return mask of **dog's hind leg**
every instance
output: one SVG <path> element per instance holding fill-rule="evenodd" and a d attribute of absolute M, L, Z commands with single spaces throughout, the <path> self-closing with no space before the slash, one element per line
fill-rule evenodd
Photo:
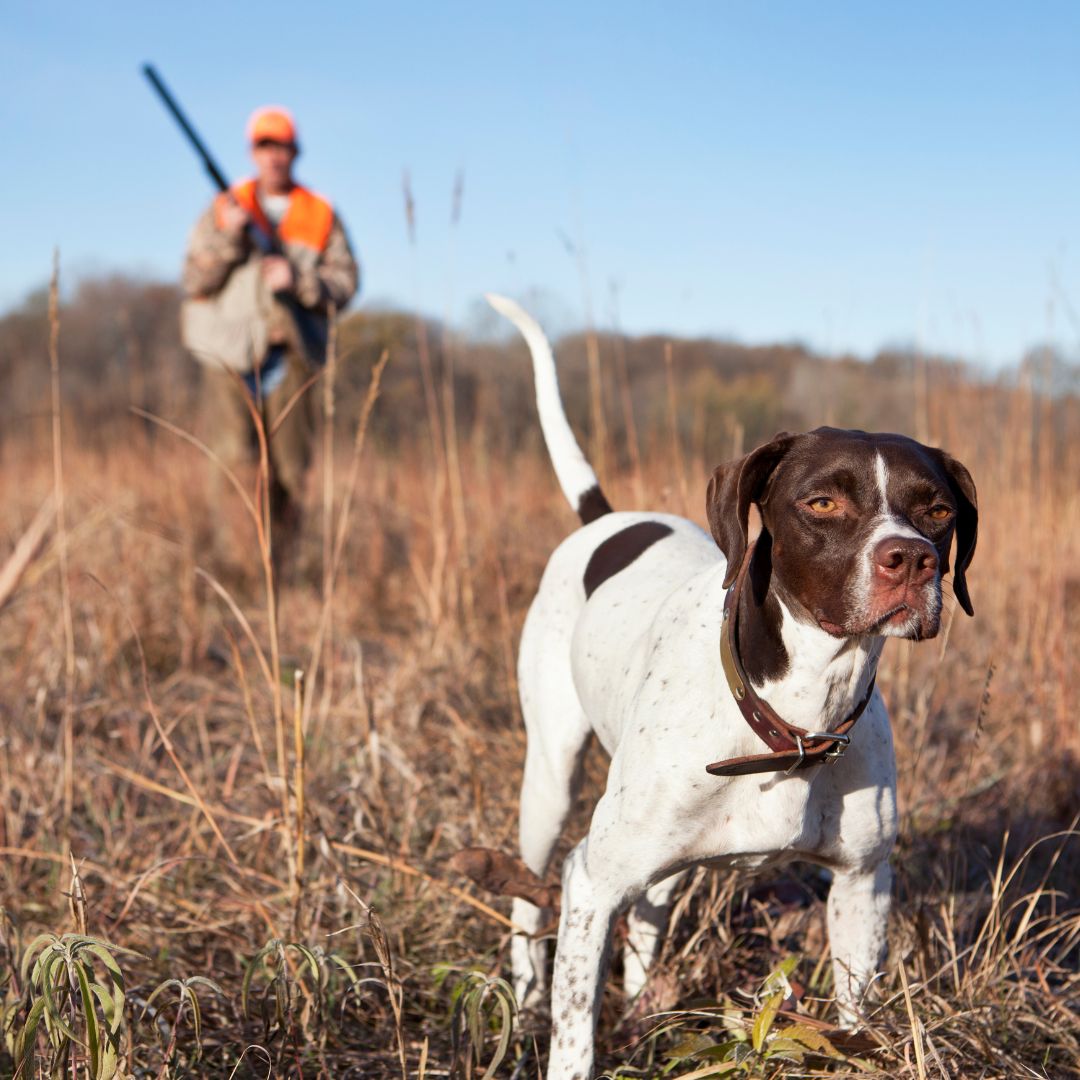
<path fill-rule="evenodd" d="M 537 875 L 544 878 L 564 824 L 580 787 L 581 767 L 590 731 L 572 681 L 569 659 L 569 631 L 542 619 L 534 608 L 523 632 L 519 670 L 522 709 L 528 734 L 528 741 L 520 803 L 519 837 L 522 860 Z M 510 943 L 515 992 L 522 1007 L 536 1006 L 546 993 L 546 942 L 518 933 Z M 516 898 L 511 919 L 533 936 L 552 921 L 552 912 Z"/>
<path fill-rule="evenodd" d="M 623 984 L 627 998 L 634 999 L 645 986 L 648 970 L 658 954 L 660 945 L 667 929 L 673 893 L 684 876 L 681 871 L 655 884 L 629 909 L 627 917 L 627 941 L 623 952 L 624 964 Z"/>
<path fill-rule="evenodd" d="M 528 867 L 540 876 L 544 876 L 579 786 L 581 761 L 588 739 L 587 727 L 576 745 L 560 746 L 553 758 L 531 738 L 527 754 L 520 809 L 520 842 L 522 858 Z M 517 933 L 512 940 L 511 950 L 515 989 L 519 1003 L 524 1007 L 536 1006 L 546 992 L 546 942 Z M 515 899 L 511 918 L 532 936 L 552 921 L 551 909 L 541 909 L 524 900 Z"/>

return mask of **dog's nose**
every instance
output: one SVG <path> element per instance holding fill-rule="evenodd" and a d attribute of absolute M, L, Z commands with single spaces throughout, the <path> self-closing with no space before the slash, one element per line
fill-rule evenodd
<path fill-rule="evenodd" d="M 911 537 L 894 537 L 883 538 L 874 548 L 873 557 L 876 575 L 889 583 L 919 585 L 931 580 L 935 576 L 939 564 L 938 555 L 932 544 L 925 540 Z"/>

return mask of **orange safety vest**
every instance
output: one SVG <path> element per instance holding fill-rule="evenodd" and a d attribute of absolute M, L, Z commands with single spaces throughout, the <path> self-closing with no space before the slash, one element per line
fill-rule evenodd
<path fill-rule="evenodd" d="M 282 242 L 304 246 L 321 253 L 326 248 L 333 225 L 334 212 L 330 203 L 306 188 L 295 185 L 290 194 L 288 207 L 277 228 L 277 233 Z M 269 233 L 269 227 L 256 199 L 256 180 L 250 179 L 231 186 L 229 195 L 222 193 L 215 199 L 215 217 L 218 227 L 222 226 L 222 213 L 230 194 L 233 200 L 252 216 L 260 227 Z"/>

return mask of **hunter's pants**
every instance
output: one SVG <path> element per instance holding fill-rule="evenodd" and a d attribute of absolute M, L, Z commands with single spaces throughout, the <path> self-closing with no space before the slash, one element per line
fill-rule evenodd
<path fill-rule="evenodd" d="M 311 375 L 310 368 L 301 360 L 291 355 L 286 360 L 287 368 L 284 381 L 257 406 L 269 440 L 268 447 L 272 477 L 297 506 L 302 501 L 305 481 L 311 458 L 314 427 L 314 390 L 310 388 L 296 401 L 275 432 L 274 427 L 292 398 Z M 203 366 L 200 412 L 204 442 L 230 469 L 245 461 L 258 460 L 255 428 L 245 397 L 251 400 L 241 380 L 227 372 Z"/>

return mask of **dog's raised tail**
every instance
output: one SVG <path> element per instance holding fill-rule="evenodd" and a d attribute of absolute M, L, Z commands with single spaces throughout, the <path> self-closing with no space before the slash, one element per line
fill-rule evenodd
<path fill-rule="evenodd" d="M 493 308 L 512 322 L 522 334 L 531 352 L 538 411 L 545 442 L 560 485 L 567 499 L 585 525 L 610 512 L 612 508 L 600 488 L 596 474 L 586 459 L 568 422 L 560 395 L 554 358 L 548 340 L 538 323 L 516 302 L 505 297 L 488 293 L 486 298 Z"/>

